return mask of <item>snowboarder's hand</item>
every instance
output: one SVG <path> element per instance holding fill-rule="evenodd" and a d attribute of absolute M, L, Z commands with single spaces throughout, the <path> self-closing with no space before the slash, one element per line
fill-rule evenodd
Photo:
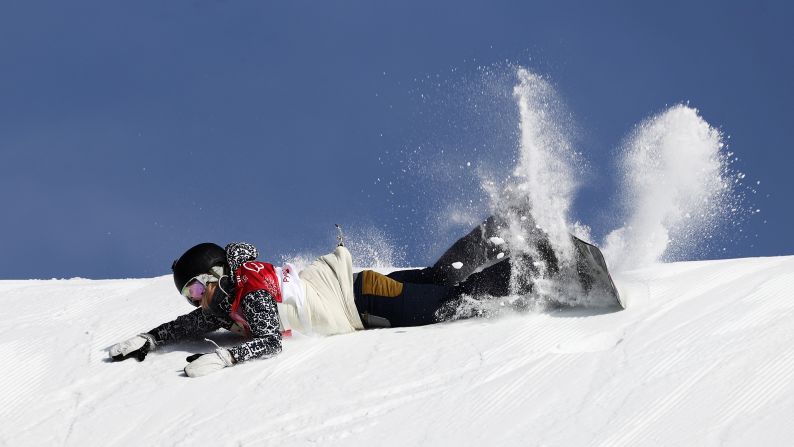
<path fill-rule="evenodd" d="M 188 364 L 184 369 L 186 374 L 191 377 L 197 377 L 206 375 L 227 367 L 232 366 L 235 362 L 230 352 L 226 349 L 222 348 L 218 348 L 214 353 L 196 354 L 187 357 Z"/>
<path fill-rule="evenodd" d="M 153 335 L 142 333 L 123 342 L 113 345 L 109 350 L 109 355 L 113 361 L 119 361 L 131 358 L 135 358 L 139 361 L 143 361 L 148 352 L 155 349 L 156 345 Z"/>

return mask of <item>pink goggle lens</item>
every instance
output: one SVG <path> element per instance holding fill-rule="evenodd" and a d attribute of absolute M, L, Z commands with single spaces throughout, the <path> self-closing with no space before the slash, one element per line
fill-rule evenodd
<path fill-rule="evenodd" d="M 201 299 L 206 289 L 205 285 L 196 279 L 192 279 L 183 289 L 183 294 L 185 297 L 195 301 L 197 301 Z"/>

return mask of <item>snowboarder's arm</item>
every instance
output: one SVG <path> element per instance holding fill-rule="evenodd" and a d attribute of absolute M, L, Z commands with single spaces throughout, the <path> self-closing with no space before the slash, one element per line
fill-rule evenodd
<path fill-rule="evenodd" d="M 282 339 L 279 327 L 279 317 L 275 299 L 264 290 L 258 290 L 248 294 L 242 299 L 241 306 L 244 316 L 250 327 L 252 339 L 229 349 L 236 362 L 241 362 L 256 358 L 269 358 L 279 354 L 282 349 Z"/>
<path fill-rule="evenodd" d="M 205 314 L 201 308 L 180 317 L 173 321 L 165 323 L 146 333 L 142 333 L 123 342 L 110 347 L 109 354 L 113 361 L 120 361 L 129 358 L 135 358 L 139 361 L 143 360 L 149 352 L 154 350 L 159 346 L 172 342 L 188 338 L 194 338 L 222 327 L 227 328 L 231 326 L 231 321 Z"/>
<path fill-rule="evenodd" d="M 228 349 L 219 347 L 214 352 L 202 354 L 195 354 L 187 358 L 188 363 L 184 369 L 186 375 L 194 378 L 212 373 L 241 362 L 255 358 L 267 358 L 275 356 L 281 352 L 281 334 L 279 330 L 279 319 L 275 300 L 270 294 L 263 290 L 257 290 L 246 295 L 241 302 L 243 313 L 251 331 L 252 339 L 237 346 Z"/>
<path fill-rule="evenodd" d="M 236 362 L 240 362 L 256 358 L 267 358 L 275 356 L 281 352 L 281 334 L 279 330 L 279 318 L 275 300 L 266 290 L 257 290 L 246 295 L 240 303 L 240 307 L 250 327 L 252 339 L 237 346 L 229 349 Z M 241 242 L 233 242 L 225 246 L 227 258 L 231 271 L 235 272 L 243 263 L 257 259 L 258 251 L 252 244 Z"/>
<path fill-rule="evenodd" d="M 147 332 L 153 336 L 158 346 L 180 340 L 199 337 L 209 332 L 222 328 L 228 328 L 231 324 L 230 320 L 214 316 L 206 313 L 200 308 L 199 308 L 187 314 L 183 315 L 172 321 L 161 325 Z"/>

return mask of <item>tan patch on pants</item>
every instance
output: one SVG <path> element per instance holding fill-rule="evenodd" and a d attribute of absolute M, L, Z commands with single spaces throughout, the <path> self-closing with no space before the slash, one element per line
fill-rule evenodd
<path fill-rule="evenodd" d="M 362 277 L 362 294 L 367 295 L 373 295 L 392 298 L 400 295 L 403 290 L 403 284 L 384 275 L 370 270 L 361 271 Z"/>

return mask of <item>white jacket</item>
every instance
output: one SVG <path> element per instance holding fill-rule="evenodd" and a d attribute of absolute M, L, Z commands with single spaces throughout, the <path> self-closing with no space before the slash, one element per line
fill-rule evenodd
<path fill-rule="evenodd" d="M 343 246 L 338 246 L 334 252 L 320 257 L 310 265 L 299 272 L 300 282 L 305 290 L 305 299 L 302 306 L 286 306 L 287 317 L 292 328 L 304 334 L 311 334 L 330 335 L 348 333 L 364 329 L 355 305 L 353 290 L 352 258 L 348 250 Z"/>

